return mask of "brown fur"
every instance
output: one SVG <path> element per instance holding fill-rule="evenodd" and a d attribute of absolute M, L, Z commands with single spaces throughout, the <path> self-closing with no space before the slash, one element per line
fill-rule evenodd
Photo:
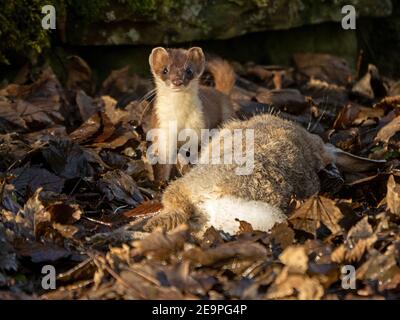
<path fill-rule="evenodd" d="M 166 49 L 159 47 L 152 50 L 149 58 L 149 62 L 156 84 L 157 91 L 156 96 L 156 100 L 151 119 L 151 127 L 154 128 L 166 127 L 163 123 L 162 116 L 175 111 L 177 123 L 179 128 L 202 129 L 210 129 L 215 128 L 225 121 L 233 117 L 235 113 L 233 106 L 229 98 L 226 94 L 230 92 L 235 81 L 235 73 L 228 63 L 219 59 L 209 63 L 209 67 L 214 76 L 216 88 L 221 90 L 221 92 L 213 88 L 199 85 L 199 80 L 205 68 L 205 58 L 201 48 L 194 47 L 187 50 L 181 49 Z M 190 107 L 194 107 L 194 110 L 180 115 L 175 110 L 171 112 L 171 107 L 175 108 L 186 107 L 177 105 L 171 106 L 172 98 L 164 104 L 165 98 L 161 100 L 160 96 L 179 91 L 185 92 L 189 92 L 197 98 Z M 155 169 L 156 180 L 169 180 L 171 169 L 171 165 L 157 165 Z M 190 122 L 187 118 L 189 113 L 191 117 Z M 193 123 L 196 123 L 196 128 L 192 128 Z"/>
<path fill-rule="evenodd" d="M 211 73 L 213 75 L 215 84 L 215 89 L 229 96 L 234 86 L 236 76 L 234 71 L 227 61 L 219 58 L 215 58 L 207 62 L 207 68 Z"/>
<path fill-rule="evenodd" d="M 328 164 L 334 161 L 333 157 L 325 147 L 321 138 L 310 133 L 296 124 L 271 115 L 258 115 L 246 121 L 235 120 L 225 124 L 224 129 L 254 129 L 254 169 L 251 175 L 236 175 L 234 170 L 237 165 L 215 165 L 209 164 L 196 166 L 187 174 L 181 178 L 171 183 L 164 193 L 162 201 L 164 206 L 163 212 L 158 216 L 152 218 L 144 228 L 150 230 L 157 226 L 161 226 L 167 229 L 173 228 L 184 221 L 189 222 L 193 230 L 200 230 L 204 221 L 195 208 L 211 195 L 224 196 L 231 196 L 247 200 L 263 201 L 273 206 L 285 211 L 292 196 L 299 198 L 307 198 L 320 190 L 318 172 Z M 223 149 L 221 149 L 221 157 L 223 157 Z"/>

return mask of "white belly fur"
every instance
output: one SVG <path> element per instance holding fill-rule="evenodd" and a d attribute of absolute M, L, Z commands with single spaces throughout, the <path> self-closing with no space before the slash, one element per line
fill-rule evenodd
<path fill-rule="evenodd" d="M 201 211 L 207 216 L 208 220 L 206 228 L 212 226 L 216 229 L 232 234 L 236 234 L 239 230 L 240 223 L 235 219 L 243 220 L 251 224 L 254 230 L 267 231 L 271 229 L 275 224 L 283 221 L 286 219 L 286 215 L 279 209 L 261 201 L 248 201 L 243 199 L 231 197 L 223 197 L 216 199 L 209 199 L 203 202 L 201 206 Z"/>

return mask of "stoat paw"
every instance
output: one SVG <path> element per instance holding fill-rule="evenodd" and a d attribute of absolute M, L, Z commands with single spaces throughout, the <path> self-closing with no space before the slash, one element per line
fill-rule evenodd
<path fill-rule="evenodd" d="M 157 228 L 160 228 L 164 230 L 171 230 L 182 224 L 187 222 L 187 220 L 182 214 L 174 213 L 160 213 L 160 214 L 148 220 L 144 227 L 143 227 L 145 231 L 149 232 L 153 231 Z"/>

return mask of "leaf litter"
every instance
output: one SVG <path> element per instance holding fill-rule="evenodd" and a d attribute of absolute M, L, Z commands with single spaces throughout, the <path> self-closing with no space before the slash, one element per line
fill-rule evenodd
<path fill-rule="evenodd" d="M 128 66 L 112 72 L 97 91 L 90 66 L 79 56 L 69 56 L 66 85 L 62 86 L 50 68 L 43 69 L 41 75 L 32 83 L 8 85 L 0 89 L 0 299 L 315 299 L 400 298 L 400 199 L 400 145 L 398 81 L 382 77 L 372 64 L 359 80 L 342 59 L 330 55 L 310 54 L 295 54 L 293 67 L 271 66 L 234 63 L 239 78 L 231 96 L 240 108 L 239 114 L 246 116 L 259 112 L 270 112 L 299 123 L 310 131 L 321 135 L 325 141 L 359 156 L 388 160 L 384 166 L 372 166 L 361 172 L 344 172 L 339 188 L 334 180 L 338 177 L 322 175 L 321 183 L 329 183 L 321 192 L 304 201 L 293 199 L 288 220 L 275 226 L 267 233 L 256 230 L 245 220 L 240 221 L 240 231 L 235 235 L 227 235 L 210 227 L 202 239 L 195 238 L 184 224 L 171 232 L 157 230 L 150 234 L 143 232 L 143 223 L 162 208 L 160 201 L 163 189 L 153 181 L 153 173 L 145 157 L 145 134 L 148 129 L 154 91 L 148 80 L 130 71 Z M 40 267 L 50 263 L 57 268 L 57 290 L 44 291 L 40 285 Z M 341 267 L 350 264 L 355 267 L 357 280 L 357 289 L 345 290 L 341 285 Z M 206 77 L 203 84 L 212 85 Z"/>

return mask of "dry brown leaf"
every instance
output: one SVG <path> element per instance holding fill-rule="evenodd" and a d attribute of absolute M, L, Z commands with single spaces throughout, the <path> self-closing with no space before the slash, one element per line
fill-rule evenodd
<path fill-rule="evenodd" d="M 92 72 L 90 67 L 83 59 L 75 55 L 67 57 L 67 63 L 68 75 L 66 87 L 70 90 L 78 90 L 83 89 L 86 93 L 91 94 L 94 88 L 94 84 L 92 78 Z"/>
<path fill-rule="evenodd" d="M 30 128 L 37 129 L 53 126 L 64 121 L 64 118 L 61 113 L 61 108 L 64 97 L 61 86 L 53 72 L 50 68 L 46 68 L 42 73 L 39 79 L 32 84 L 13 87 L 15 90 L 8 91 L 4 88 L 6 95 L 11 94 L 10 99 L 1 99 L 0 104 L 0 129 L 3 125 L 3 121 L 9 125 L 5 127 L 5 131 L 12 131 Z"/>
<path fill-rule="evenodd" d="M 267 256 L 267 252 L 264 246 L 260 245 L 260 244 L 248 241 L 235 241 L 222 244 L 217 247 L 204 250 L 198 248 L 194 248 L 190 250 L 185 252 L 185 258 L 190 260 L 198 264 L 205 266 L 210 266 L 220 262 L 223 263 L 228 261 L 232 259 L 243 260 L 248 260 L 253 261 L 265 259 Z"/>
<path fill-rule="evenodd" d="M 294 230 L 289 227 L 287 222 L 285 220 L 285 222 L 275 225 L 271 230 L 271 238 L 274 243 L 279 245 L 282 250 L 283 250 L 287 247 L 293 243 L 295 236 Z"/>
<path fill-rule="evenodd" d="M 349 81 L 352 76 L 351 70 L 346 61 L 346 60 L 327 54 L 305 53 L 294 54 L 293 58 L 296 68 L 300 73 L 310 78 L 314 78 L 325 81 L 329 83 L 345 86 Z"/>
<path fill-rule="evenodd" d="M 275 281 L 268 290 L 266 296 L 267 299 L 289 299 L 312 300 L 316 300 L 321 299 L 324 293 L 324 289 L 317 279 L 304 275 L 294 274 L 290 274 L 286 267 L 278 276 Z"/>
<path fill-rule="evenodd" d="M 100 190 L 104 193 L 105 197 L 110 201 L 114 200 L 114 199 L 130 205 L 136 206 L 144 200 L 144 199 L 136 183 L 133 178 L 120 169 L 116 169 L 105 173 L 98 182 L 98 186 Z"/>
<path fill-rule="evenodd" d="M 164 231 L 158 230 L 152 232 L 149 236 L 142 240 L 136 241 L 133 242 L 134 250 L 132 255 L 144 255 L 149 258 L 153 258 L 159 260 L 168 259 L 172 254 L 180 251 L 183 247 L 185 242 L 188 238 L 189 234 L 188 227 L 185 225 L 181 225 L 174 230 L 168 233 Z"/>
<path fill-rule="evenodd" d="M 303 230 L 316 236 L 316 232 L 322 223 L 334 234 L 339 233 L 341 229 L 338 223 L 343 217 L 342 213 L 333 200 L 316 195 L 307 200 L 299 209 L 298 208 L 289 219 L 295 229 Z"/>
<path fill-rule="evenodd" d="M 387 207 L 390 212 L 397 215 L 400 215 L 400 185 L 396 183 L 396 182 L 393 175 L 391 175 L 388 180 L 387 187 L 387 193 L 386 197 Z"/>
<path fill-rule="evenodd" d="M 97 113 L 96 113 L 91 116 L 79 127 L 75 130 L 69 135 L 71 139 L 75 142 L 80 143 L 82 143 L 90 139 L 93 135 L 97 133 L 101 126 L 101 119 L 99 114 Z"/>
<path fill-rule="evenodd" d="M 362 124 L 368 120 L 374 120 L 375 122 L 385 115 L 384 109 L 380 108 L 371 108 L 362 106 L 357 104 L 352 103 L 346 105 L 341 111 L 338 115 L 333 126 L 335 129 L 340 128 L 347 128 L 356 125 Z"/>
<path fill-rule="evenodd" d="M 157 278 L 157 273 L 160 273 L 161 269 L 150 265 L 135 265 L 129 268 L 125 268 L 121 271 L 117 285 L 118 292 L 124 299 L 163 299 L 161 300 L 172 299 L 181 300 L 186 298 L 193 299 L 196 297 L 190 294 L 186 296 L 173 286 L 163 286 Z"/>
<path fill-rule="evenodd" d="M 92 98 L 86 94 L 83 90 L 78 90 L 76 94 L 76 98 L 75 98 L 77 106 L 78 106 L 82 120 L 85 121 L 91 117 L 94 114 L 99 111 L 99 107 L 95 104 L 93 98 Z"/>
<path fill-rule="evenodd" d="M 375 139 L 376 141 L 383 142 L 387 144 L 391 138 L 392 137 L 399 131 L 400 131 L 400 116 L 398 116 L 395 118 L 390 122 L 378 131 L 378 133 Z"/>
<path fill-rule="evenodd" d="M 250 232 L 254 231 L 251 224 L 243 220 L 235 219 L 235 220 L 239 222 L 239 229 L 238 234 L 243 233 Z"/>
<path fill-rule="evenodd" d="M 355 83 L 352 89 L 352 92 L 364 98 L 371 99 L 383 97 L 388 93 L 384 85 L 378 69 L 375 65 L 369 64 L 367 72 L 359 81 Z"/>
<path fill-rule="evenodd" d="M 292 114 L 299 114 L 301 113 L 310 106 L 310 104 L 306 97 L 301 94 L 299 90 L 293 89 L 282 89 L 278 90 L 262 90 L 257 94 L 256 99 L 259 102 Z"/>
<path fill-rule="evenodd" d="M 374 105 L 375 108 L 390 109 L 400 106 L 400 96 L 398 95 L 394 96 L 391 96 L 383 98 L 380 102 Z"/>
<path fill-rule="evenodd" d="M 101 142 L 97 143 L 93 143 L 91 146 L 96 148 L 105 149 L 115 149 L 119 147 L 124 146 L 128 141 L 138 139 L 137 134 L 134 133 L 129 131 L 125 131 L 125 132 L 109 141 Z"/>
<path fill-rule="evenodd" d="M 129 94 L 133 94 L 137 99 L 143 97 L 149 91 L 151 87 L 151 83 L 145 79 L 140 77 L 136 74 L 130 74 L 130 66 L 129 65 L 117 70 L 113 70 L 108 77 L 104 81 L 101 88 L 100 93 L 102 95 L 109 95 L 116 99 L 120 101 L 125 95 Z"/>
<path fill-rule="evenodd" d="M 304 274 L 307 271 L 308 267 L 308 257 L 305 250 L 304 246 L 288 246 L 279 257 L 282 263 L 286 265 L 288 269 L 289 272 L 294 273 Z"/>
<path fill-rule="evenodd" d="M 373 232 L 372 226 L 368 222 L 368 217 L 366 216 L 357 223 L 357 224 L 350 229 L 346 238 L 345 243 L 342 244 L 333 251 L 331 257 L 333 261 L 339 263 L 345 261 L 354 262 L 359 261 L 364 254 L 377 240 L 377 236 Z"/>
<path fill-rule="evenodd" d="M 398 258 L 399 252 L 393 244 L 389 246 L 384 254 L 382 254 L 377 251 L 373 251 L 370 257 L 361 267 L 357 269 L 357 279 L 370 280 L 374 280 L 378 281 L 379 291 L 395 289 L 399 286 L 400 282 L 400 268 L 396 261 L 396 255 Z"/>
<path fill-rule="evenodd" d="M 144 215 L 153 214 L 160 211 L 163 207 L 162 203 L 161 202 L 153 201 L 145 201 L 135 208 L 131 210 L 127 211 L 126 211 L 122 214 L 127 217 L 134 217 Z"/>

